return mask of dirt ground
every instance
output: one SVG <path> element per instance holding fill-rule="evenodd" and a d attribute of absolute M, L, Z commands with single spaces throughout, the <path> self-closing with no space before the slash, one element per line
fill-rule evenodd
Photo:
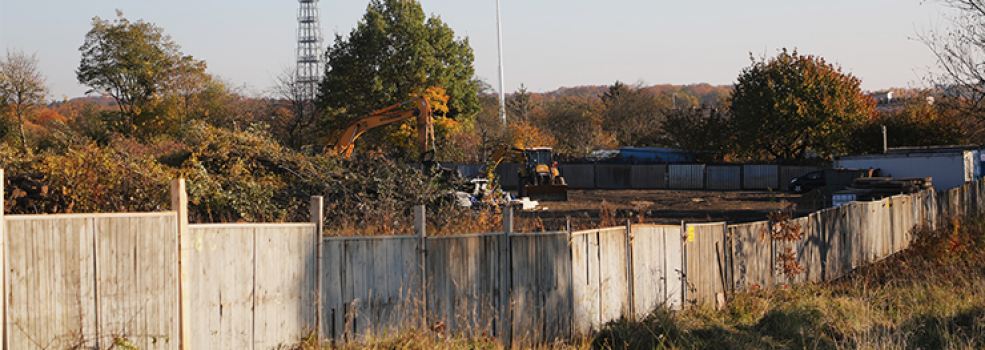
<path fill-rule="evenodd" d="M 796 216 L 802 216 L 822 208 L 823 202 L 816 194 L 795 194 L 788 192 L 744 191 L 665 190 L 570 190 L 568 202 L 555 202 L 541 201 L 535 209 L 516 214 L 522 226 L 541 226 L 545 229 L 551 230 L 564 228 L 567 218 L 571 219 L 573 229 L 583 229 L 624 224 L 627 219 L 635 223 L 678 224 L 682 221 L 691 222 L 711 222 L 726 221 L 730 223 L 752 222 L 766 219 L 768 213 L 779 210 L 793 210 Z"/>

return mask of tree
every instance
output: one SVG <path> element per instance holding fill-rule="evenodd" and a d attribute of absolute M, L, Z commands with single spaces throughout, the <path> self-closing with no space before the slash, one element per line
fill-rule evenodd
<path fill-rule="evenodd" d="M 474 73 L 472 50 L 467 39 L 456 40 L 454 32 L 437 16 L 426 18 L 420 3 L 414 0 L 371 0 L 362 19 L 346 38 L 337 34 L 333 45 L 328 49 L 325 76 L 319 87 L 318 107 L 331 119 L 327 124 L 337 129 L 368 112 L 409 99 L 413 94 L 420 94 L 432 87 L 442 87 L 449 96 L 447 117 L 462 120 L 474 117 L 479 110 L 476 84 L 472 80 Z"/>
<path fill-rule="evenodd" d="M 22 147 L 25 152 L 30 153 L 24 130 L 25 117 L 36 107 L 44 104 L 48 90 L 45 84 L 45 79 L 41 74 L 38 68 L 38 61 L 34 54 L 29 56 L 21 52 L 12 52 L 8 49 L 5 60 L 0 61 L 0 102 L 5 106 L 9 106 L 19 125 L 19 135 Z"/>
<path fill-rule="evenodd" d="M 123 17 L 123 12 L 117 11 L 117 19 L 112 22 L 94 16 L 91 30 L 86 34 L 85 42 L 80 48 L 82 58 L 76 74 L 79 82 L 91 88 L 88 92 L 106 93 L 116 100 L 122 118 L 118 130 L 128 135 L 149 122 L 162 122 L 151 111 L 162 96 L 196 90 L 206 79 L 199 79 L 205 72 L 206 64 L 180 52 L 180 47 L 159 27 L 144 21 L 131 22 Z"/>
<path fill-rule="evenodd" d="M 534 104 L 532 100 L 531 95 L 523 84 L 521 84 L 520 88 L 510 97 L 506 103 L 506 110 L 508 115 L 512 116 L 514 121 L 529 121 L 531 113 L 534 107 Z"/>
<path fill-rule="evenodd" d="M 724 109 L 714 108 L 687 108 L 685 109 L 676 109 L 668 114 L 663 124 L 663 128 L 673 146 L 688 150 L 704 151 L 696 153 L 698 161 L 721 161 L 726 155 L 733 143 L 730 131 L 728 114 Z"/>
<path fill-rule="evenodd" d="M 799 55 L 796 50 L 789 54 L 785 49 L 776 57 L 769 60 L 755 61 L 740 74 L 729 101 L 729 106 L 738 149 L 743 155 L 782 159 L 804 158 L 811 152 L 824 156 L 845 151 L 849 144 L 849 132 L 861 122 L 873 116 L 875 112 L 874 101 L 862 93 L 859 79 L 849 74 L 842 73 L 840 68 L 827 63 L 820 57 Z"/>
<path fill-rule="evenodd" d="M 498 95 L 489 84 L 484 81 L 476 79 L 476 83 L 479 92 L 478 97 L 481 108 L 480 112 L 475 116 L 475 126 L 474 130 L 480 139 L 481 145 L 480 153 L 486 155 L 490 153 L 494 147 L 506 143 L 506 126 L 499 113 L 500 107 Z"/>
<path fill-rule="evenodd" d="M 283 119 L 278 121 L 276 133 L 282 134 L 286 136 L 283 140 L 285 144 L 295 149 L 299 149 L 304 146 L 313 142 L 313 132 L 309 129 L 317 122 L 310 104 L 315 102 L 310 100 L 307 85 L 298 75 L 295 70 L 285 68 L 277 78 L 272 89 L 275 97 L 288 106 Z"/>
<path fill-rule="evenodd" d="M 930 77 L 940 86 L 945 87 L 944 91 L 952 100 L 949 105 L 960 109 L 962 114 L 977 118 L 979 126 L 985 122 L 985 16 L 985 0 L 940 0 L 959 12 L 949 18 L 952 26 L 943 30 L 936 30 L 920 35 L 919 38 L 928 46 L 938 59 L 938 64 L 943 72 L 942 76 Z"/>
<path fill-rule="evenodd" d="M 591 151 L 602 148 L 610 148 L 615 146 L 615 140 L 611 133 L 604 130 L 602 118 L 600 114 L 601 105 L 598 101 L 588 97 L 566 97 L 543 103 L 539 113 L 535 119 L 540 128 L 550 133 L 556 141 L 555 146 L 558 151 L 571 154 L 577 157 L 587 156 Z"/>
<path fill-rule="evenodd" d="M 643 85 L 629 86 L 617 81 L 609 90 L 600 96 L 604 107 L 602 113 L 605 129 L 614 135 L 620 146 L 651 146 L 659 144 L 662 138 L 661 128 L 660 127 L 667 112 L 671 107 L 672 101 L 670 97 L 665 95 L 656 95 L 642 88 Z"/>
<path fill-rule="evenodd" d="M 900 109 L 881 113 L 876 117 L 868 120 L 858 126 L 853 132 L 853 151 L 857 153 L 882 153 L 883 140 L 882 127 L 886 127 L 886 142 L 888 147 L 903 147 L 949 145 L 965 144 L 970 129 L 969 125 L 963 125 L 961 119 L 953 114 L 957 111 L 925 97 L 907 98 Z"/>

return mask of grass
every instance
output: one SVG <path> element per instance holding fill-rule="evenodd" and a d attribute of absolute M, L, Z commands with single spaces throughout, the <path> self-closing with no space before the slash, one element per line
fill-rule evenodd
<path fill-rule="evenodd" d="M 985 218 L 952 219 L 937 230 L 920 229 L 914 232 L 916 240 L 910 249 L 881 262 L 865 266 L 838 280 L 823 283 L 805 284 L 769 290 L 756 290 L 737 293 L 723 310 L 697 308 L 677 312 L 657 309 L 641 321 L 620 320 L 609 323 L 594 335 L 576 337 L 565 342 L 522 347 L 537 349 L 985 349 Z M 504 349 L 497 339 L 486 337 L 463 337 L 426 330 L 366 339 L 358 343 L 345 344 L 341 349 Z"/>
<path fill-rule="evenodd" d="M 938 230 L 918 230 L 913 248 L 884 261 L 866 266 L 839 280 L 823 283 L 801 285 L 771 290 L 760 290 L 738 293 L 724 310 L 694 309 L 675 313 L 658 309 L 644 320 L 636 322 L 622 320 L 608 324 L 592 341 L 592 347 L 598 349 L 963 349 L 985 349 L 985 219 L 976 218 L 951 221 Z"/>

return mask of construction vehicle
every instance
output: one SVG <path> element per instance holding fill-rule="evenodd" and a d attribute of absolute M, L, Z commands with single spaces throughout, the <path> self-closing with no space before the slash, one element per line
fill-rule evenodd
<path fill-rule="evenodd" d="M 511 148 L 501 145 L 494 150 L 485 170 L 480 172 L 480 176 L 490 179 L 499 163 L 519 163 L 518 176 L 518 197 L 528 197 L 533 200 L 552 201 L 568 201 L 567 184 L 558 169 L 557 163 L 553 158 L 553 150 L 549 147 L 534 147 L 525 149 Z"/>
<path fill-rule="evenodd" d="M 357 138 L 364 133 L 369 130 L 413 117 L 417 117 L 417 142 L 422 161 L 425 162 L 426 155 L 434 156 L 434 135 L 430 104 L 425 97 L 418 97 L 370 113 L 365 116 L 354 121 L 347 126 L 332 148 L 336 154 L 342 155 L 346 159 L 350 158 Z M 397 109 L 411 103 L 415 103 L 416 109 Z M 428 140 L 430 140 L 432 149 L 428 151 Z"/>

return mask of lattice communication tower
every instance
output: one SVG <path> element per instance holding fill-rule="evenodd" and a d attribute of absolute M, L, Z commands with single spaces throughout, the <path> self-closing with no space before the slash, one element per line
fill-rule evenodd
<path fill-rule="evenodd" d="M 309 102 L 304 105 L 311 105 L 311 110 L 306 109 L 305 114 L 313 113 L 313 102 L 316 98 L 318 86 L 323 68 L 321 54 L 323 38 L 319 17 L 318 0 L 299 0 L 300 6 L 298 14 L 298 36 L 296 78 L 296 82 L 299 86 L 302 101 Z"/>

